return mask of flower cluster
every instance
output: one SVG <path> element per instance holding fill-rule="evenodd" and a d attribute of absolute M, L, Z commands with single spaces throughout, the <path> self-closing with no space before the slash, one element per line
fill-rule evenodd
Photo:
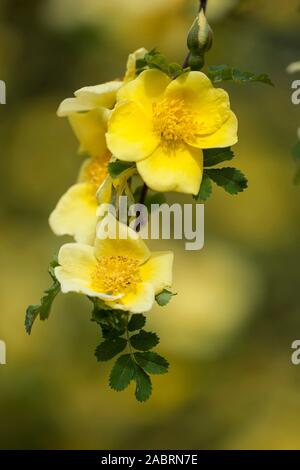
<path fill-rule="evenodd" d="M 212 45 L 212 32 L 205 18 L 204 9 L 200 9 L 199 15 L 193 24 L 188 36 L 189 53 L 182 66 L 168 62 L 164 56 L 155 50 L 149 51 L 142 48 L 129 55 L 125 78 L 98 85 L 85 87 L 75 92 L 74 97 L 63 100 L 58 109 L 58 116 L 67 117 L 80 145 L 78 150 L 84 157 L 77 180 L 59 200 L 49 219 L 50 227 L 56 235 L 71 235 L 75 241 L 63 245 L 48 269 L 54 283 L 44 294 L 39 305 L 32 305 L 27 309 L 25 324 L 28 334 L 37 316 L 42 320 L 48 318 L 53 300 L 58 293 L 75 292 L 86 296 L 93 304 L 92 318 L 101 328 L 103 340 L 94 352 L 99 362 L 111 359 L 128 348 L 128 352 L 119 356 L 110 374 L 110 386 L 117 391 L 125 389 L 133 379 L 136 383 L 135 396 L 140 402 L 148 399 L 151 393 L 151 374 L 161 374 L 167 372 L 169 362 L 152 350 L 159 342 L 157 334 L 144 330 L 146 319 L 144 313 L 150 311 L 155 301 L 162 307 L 171 300 L 173 253 L 169 251 L 151 253 L 138 231 L 141 227 L 132 227 L 118 217 L 120 196 L 125 195 L 133 202 L 147 203 L 148 190 L 152 191 L 152 198 L 164 192 L 178 192 L 192 195 L 195 200 L 204 201 L 211 195 L 213 181 L 231 194 L 237 194 L 247 188 L 247 180 L 240 171 L 230 167 L 211 168 L 234 157 L 231 148 L 237 141 L 238 120 L 231 108 L 228 93 L 214 84 L 231 79 L 236 82 L 257 81 L 271 83 L 266 75 L 255 75 L 225 66 L 209 67 L 207 74 L 203 73 L 204 55 Z M 108 202 L 116 209 L 114 214 L 104 210 Z"/>

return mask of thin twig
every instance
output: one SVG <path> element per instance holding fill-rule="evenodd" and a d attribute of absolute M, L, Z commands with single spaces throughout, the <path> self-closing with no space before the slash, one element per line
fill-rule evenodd
<path fill-rule="evenodd" d="M 139 203 L 142 204 L 144 204 L 147 194 L 148 188 L 149 187 L 145 184 L 147 183 L 144 183 L 142 189 Z"/>
<path fill-rule="evenodd" d="M 144 204 L 145 202 L 148 190 L 148 187 L 146 183 L 144 183 L 142 188 L 140 197 L 139 204 Z M 140 232 L 142 223 L 140 223 L 136 228 L 136 232 Z"/>
<path fill-rule="evenodd" d="M 202 9 L 203 9 L 205 13 L 207 6 L 207 0 L 200 0 L 199 11 Z"/>

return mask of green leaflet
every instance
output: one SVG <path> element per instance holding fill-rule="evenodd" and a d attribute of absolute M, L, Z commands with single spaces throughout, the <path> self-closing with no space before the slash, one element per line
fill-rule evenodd
<path fill-rule="evenodd" d="M 232 160 L 234 158 L 234 154 L 230 147 L 226 147 L 228 148 L 221 148 L 207 149 L 203 150 L 204 163 L 204 167 L 211 167 L 220 163 L 224 161 Z"/>
<path fill-rule="evenodd" d="M 133 314 L 128 324 L 128 329 L 130 332 L 133 331 L 140 330 L 145 325 L 146 321 L 146 319 L 144 315 L 142 314 Z"/>
<path fill-rule="evenodd" d="M 109 383 L 111 388 L 116 391 L 121 391 L 127 388 L 133 378 L 136 382 L 136 386 L 135 395 L 137 400 L 141 402 L 146 401 L 150 396 L 152 391 L 152 387 L 151 380 L 148 374 L 135 362 L 130 354 L 126 354 L 119 357 L 115 363 L 112 369 L 110 376 Z"/>
<path fill-rule="evenodd" d="M 199 191 L 200 192 L 196 195 L 192 197 L 195 199 L 201 201 L 206 201 L 210 196 L 212 192 L 212 183 L 210 179 L 206 173 L 204 172 L 202 179 L 201 184 Z"/>
<path fill-rule="evenodd" d="M 126 315 L 123 311 L 115 310 L 111 310 L 109 307 L 103 308 L 102 302 L 100 302 L 97 300 L 92 300 L 94 307 L 92 314 L 92 320 L 99 324 L 101 326 L 102 332 L 104 338 L 114 338 L 122 335 L 125 333 L 126 321 Z"/>
<path fill-rule="evenodd" d="M 34 323 L 39 314 L 40 320 L 45 320 L 49 317 L 53 301 L 60 291 L 60 285 L 56 278 L 55 279 L 54 268 L 59 265 L 56 256 L 51 262 L 49 266 L 48 271 L 53 280 L 53 284 L 49 288 L 44 291 L 44 294 L 40 300 L 40 304 L 36 305 L 31 305 L 27 307 L 25 318 L 25 329 L 28 334 L 30 334 Z"/>
<path fill-rule="evenodd" d="M 139 366 L 143 368 L 147 372 L 151 374 L 163 374 L 168 372 L 169 364 L 166 359 L 156 353 L 152 351 L 145 352 L 138 352 L 134 354 L 135 359 Z"/>
<path fill-rule="evenodd" d="M 139 365 L 135 364 L 135 371 L 134 378 L 135 376 L 136 386 L 135 395 L 137 400 L 141 402 L 148 400 L 152 392 L 152 385 L 151 380 L 149 376 Z"/>
<path fill-rule="evenodd" d="M 135 164 L 132 162 L 126 162 L 118 160 L 117 161 L 111 162 L 108 165 L 108 172 L 112 178 L 116 178 L 118 177 L 125 171 L 135 167 Z"/>
<path fill-rule="evenodd" d="M 227 192 L 234 195 L 242 191 L 247 188 L 247 179 L 240 170 L 231 167 L 219 168 L 211 168 L 211 167 L 228 160 L 232 160 L 234 158 L 234 154 L 230 147 L 224 148 L 207 149 L 203 151 L 204 159 L 204 167 L 203 176 L 199 192 L 197 195 L 193 196 L 194 199 L 200 201 L 206 201 L 212 193 L 212 181 L 223 188 Z"/>
<path fill-rule="evenodd" d="M 124 350 L 127 345 L 127 341 L 125 338 L 117 337 L 118 338 L 107 339 L 101 343 L 100 344 L 96 349 L 95 351 L 95 355 L 98 361 L 107 361 L 111 359 Z"/>
<path fill-rule="evenodd" d="M 126 354 L 119 357 L 115 363 L 112 369 L 110 376 L 109 383 L 111 388 L 117 391 L 121 391 L 125 389 L 133 378 L 135 373 L 135 364 L 130 354 Z"/>
<path fill-rule="evenodd" d="M 148 332 L 141 330 L 140 332 L 134 335 L 130 338 L 130 342 L 132 346 L 136 349 L 141 351 L 145 351 L 151 349 L 156 346 L 159 342 L 159 339 L 156 333 Z"/>
<path fill-rule="evenodd" d="M 245 176 L 244 176 L 242 172 L 234 168 L 226 167 L 228 168 L 212 169 L 206 169 L 205 174 L 219 186 L 221 186 L 224 190 L 230 194 L 234 195 L 245 190 L 247 187 L 247 180 Z"/>
<path fill-rule="evenodd" d="M 190 70 L 189 68 L 184 68 L 180 65 L 176 63 L 169 63 L 164 55 L 159 52 L 155 49 L 153 49 L 146 53 L 144 57 L 136 61 L 136 65 L 137 75 L 147 69 L 152 68 L 160 70 L 168 75 L 172 78 L 175 78 L 184 73 Z"/>
<path fill-rule="evenodd" d="M 208 76 L 213 83 L 219 83 L 225 81 L 232 81 L 239 84 L 250 82 L 259 82 L 274 86 L 273 82 L 271 80 L 267 74 L 255 74 L 251 72 L 244 72 L 236 68 L 230 67 L 226 65 L 219 65 L 217 66 L 212 66 L 208 67 Z"/>

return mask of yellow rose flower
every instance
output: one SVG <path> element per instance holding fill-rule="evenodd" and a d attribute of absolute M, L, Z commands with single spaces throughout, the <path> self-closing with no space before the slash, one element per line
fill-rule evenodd
<path fill-rule="evenodd" d="M 151 69 L 143 72 L 135 79 L 124 85 L 117 93 L 117 104 L 109 118 L 106 138 L 108 147 L 116 158 L 126 161 L 135 161 L 138 171 L 145 182 L 151 189 L 158 191 L 174 191 L 193 194 L 197 194 L 201 183 L 203 170 L 203 154 L 202 149 L 231 146 L 237 142 L 237 118 L 231 110 L 228 94 L 222 89 L 214 87 L 206 75 L 201 72 L 194 71 L 186 73 L 173 80 L 159 70 Z"/>
<path fill-rule="evenodd" d="M 105 134 L 107 130 L 107 122 L 110 112 L 115 104 L 116 98 L 116 94 L 122 85 L 122 81 L 114 81 L 94 86 L 88 86 L 80 89 L 75 92 L 75 97 L 66 99 L 60 104 L 57 113 L 58 117 L 68 117 L 70 123 L 76 136 L 80 143 L 80 152 L 88 153 L 92 157 L 96 157 L 106 152 L 107 148 L 105 138 Z"/>
<path fill-rule="evenodd" d="M 67 192 L 62 196 L 53 212 L 51 214 L 49 220 L 50 227 L 56 235 L 72 235 L 77 242 L 89 244 L 93 244 L 95 239 L 97 218 L 96 213 L 98 204 L 96 195 L 97 191 L 107 176 L 107 165 L 111 156 L 108 152 L 101 157 L 94 157 L 85 160 L 79 173 L 78 182 L 69 188 Z"/>
<path fill-rule="evenodd" d="M 152 308 L 156 295 L 172 284 L 172 274 L 173 252 L 150 252 L 147 246 L 137 233 L 125 225 L 118 222 L 109 214 L 98 225 L 96 242 L 94 247 L 88 245 L 76 243 L 66 244 L 61 247 L 58 256 L 59 266 L 55 268 L 55 275 L 59 282 L 63 293 L 75 292 L 102 299 L 110 308 L 139 313 L 148 311 Z M 114 227 L 118 236 L 116 238 Z"/>

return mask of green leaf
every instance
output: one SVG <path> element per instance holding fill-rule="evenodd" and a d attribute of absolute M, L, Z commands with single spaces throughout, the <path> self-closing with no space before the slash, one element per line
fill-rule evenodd
<path fill-rule="evenodd" d="M 170 63 L 168 67 L 169 68 L 168 73 L 170 77 L 174 79 L 181 75 L 182 74 L 190 71 L 191 70 L 190 67 L 186 67 L 184 68 L 180 65 L 177 63 Z"/>
<path fill-rule="evenodd" d="M 60 291 L 60 285 L 55 277 L 54 272 L 54 268 L 59 265 L 56 258 L 50 263 L 48 271 L 53 280 L 53 284 L 49 288 L 44 291 L 44 294 L 40 300 L 40 305 L 31 305 L 27 308 L 25 318 L 25 329 L 28 334 L 30 334 L 34 323 L 38 315 L 42 321 L 48 319 L 51 309 L 53 301 Z"/>
<path fill-rule="evenodd" d="M 151 380 L 149 376 L 140 366 L 136 364 L 135 367 L 135 371 L 134 378 L 135 376 L 136 386 L 135 395 L 137 400 L 141 402 L 148 400 L 152 392 L 152 387 Z"/>
<path fill-rule="evenodd" d="M 117 338 L 121 336 L 125 333 L 125 328 L 119 329 L 114 328 L 109 326 L 105 324 L 101 324 L 102 336 L 106 339 L 113 339 Z"/>
<path fill-rule="evenodd" d="M 142 314 L 133 314 L 128 324 L 128 329 L 129 331 L 133 331 L 140 330 L 145 325 L 146 321 L 146 319 L 144 315 Z"/>
<path fill-rule="evenodd" d="M 210 179 L 204 171 L 203 175 L 199 191 L 197 195 L 193 196 L 194 199 L 201 201 L 206 201 L 210 196 L 212 192 L 212 184 Z"/>
<path fill-rule="evenodd" d="M 230 147 L 226 147 L 228 148 L 221 148 L 207 149 L 203 150 L 204 160 L 204 167 L 211 167 L 220 163 L 224 161 L 232 160 L 234 156 L 234 154 Z"/>
<path fill-rule="evenodd" d="M 59 282 L 55 279 L 51 287 L 50 287 L 44 291 L 44 295 L 41 299 L 41 303 L 39 311 L 40 318 L 41 320 L 45 320 L 49 317 L 52 304 L 55 298 L 60 291 L 60 286 Z"/>
<path fill-rule="evenodd" d="M 154 352 L 149 351 L 147 352 L 141 352 L 143 353 L 138 352 L 134 354 L 135 359 L 139 366 L 143 368 L 147 372 L 151 374 L 163 374 L 168 372 L 169 364 L 166 359 Z"/>
<path fill-rule="evenodd" d="M 273 82 L 271 80 L 267 74 L 259 74 L 257 75 L 253 73 L 249 72 L 243 72 L 236 68 L 230 67 L 226 65 L 220 65 L 216 66 L 212 66 L 208 67 L 208 76 L 212 81 L 214 83 L 218 83 L 224 81 L 233 81 L 239 84 L 249 82 L 259 82 L 274 86 Z"/>
<path fill-rule="evenodd" d="M 30 334 L 35 320 L 39 313 L 41 305 L 29 305 L 26 311 L 25 320 L 25 329 L 28 334 Z"/>
<path fill-rule="evenodd" d="M 298 141 L 294 146 L 292 149 L 292 153 L 293 157 L 296 161 L 300 160 L 300 141 Z"/>
<path fill-rule="evenodd" d="M 155 296 L 155 299 L 158 304 L 158 305 L 163 306 L 167 305 L 173 296 L 178 295 L 175 293 L 173 293 L 165 289 L 163 291 Z"/>
<path fill-rule="evenodd" d="M 103 337 L 115 337 L 124 334 L 126 325 L 126 315 L 123 311 L 117 310 L 113 310 L 110 308 L 102 308 L 102 304 L 97 302 L 93 301 L 94 307 L 92 314 L 92 321 L 94 321 L 100 325 L 103 333 Z M 111 335 L 108 335 L 110 331 Z"/>
<path fill-rule="evenodd" d="M 107 361 L 111 359 L 118 354 L 124 350 L 127 344 L 127 340 L 124 338 L 116 337 L 118 338 L 108 339 L 103 342 L 96 348 L 95 352 L 95 356 L 96 356 L 98 361 Z"/>
<path fill-rule="evenodd" d="M 233 195 L 243 191 L 243 190 L 247 188 L 247 180 L 243 173 L 238 170 L 234 168 L 226 167 L 227 168 L 213 169 L 205 170 L 205 174 L 219 186 L 220 186 L 228 193 Z"/>
<path fill-rule="evenodd" d="M 299 185 L 300 183 L 300 167 L 299 167 L 296 172 L 294 176 L 294 183 L 295 185 Z"/>
<path fill-rule="evenodd" d="M 126 354 L 119 357 L 115 363 L 111 371 L 109 380 L 109 384 L 111 388 L 117 391 L 121 391 L 125 389 L 129 384 L 135 375 L 136 369 L 136 365 L 132 359 L 131 354 Z"/>
<path fill-rule="evenodd" d="M 108 171 L 110 175 L 112 178 L 116 178 L 120 176 L 123 172 L 129 169 L 134 168 L 135 164 L 131 162 L 127 162 L 116 160 L 118 161 L 110 162 L 108 165 Z"/>
<path fill-rule="evenodd" d="M 156 49 L 152 49 L 151 51 L 147 52 L 143 58 L 137 60 L 136 63 L 137 73 L 140 73 L 147 68 L 155 68 L 160 70 L 166 73 L 168 73 L 168 63 L 166 58 L 163 54 L 159 53 Z"/>
<path fill-rule="evenodd" d="M 142 351 L 146 351 L 153 348 L 154 347 L 159 343 L 159 339 L 157 335 L 154 333 L 142 330 L 137 334 L 133 335 L 130 339 L 131 345 L 136 349 Z"/>
<path fill-rule="evenodd" d="M 176 63 L 168 63 L 166 57 L 155 49 L 153 49 L 145 54 L 143 58 L 137 60 L 136 63 L 137 74 L 138 74 L 147 69 L 152 68 L 160 70 L 167 74 L 172 78 L 175 78 L 184 73 L 190 70 L 189 68 L 182 68 L 182 66 Z"/>

